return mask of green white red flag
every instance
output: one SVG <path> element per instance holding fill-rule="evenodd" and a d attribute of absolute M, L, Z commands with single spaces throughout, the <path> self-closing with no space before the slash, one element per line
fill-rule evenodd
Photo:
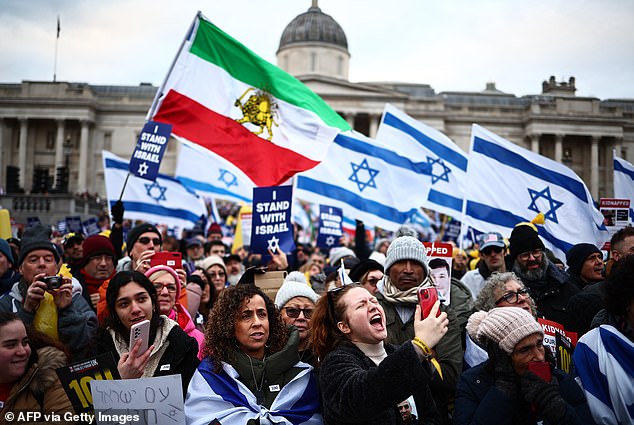
<path fill-rule="evenodd" d="M 168 75 L 151 108 L 148 119 L 171 124 L 173 135 L 205 147 L 235 165 L 258 186 L 274 186 L 286 181 L 295 174 L 312 168 L 324 159 L 335 136 L 341 131 L 349 130 L 350 126 L 317 95 L 297 79 L 264 60 L 214 25 L 199 12 Z"/>

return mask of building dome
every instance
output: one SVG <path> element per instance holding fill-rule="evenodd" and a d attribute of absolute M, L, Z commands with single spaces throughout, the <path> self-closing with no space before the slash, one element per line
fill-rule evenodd
<path fill-rule="evenodd" d="M 323 13 L 317 5 L 317 1 L 313 1 L 313 6 L 308 9 L 308 11 L 299 15 L 288 24 L 282 34 L 278 50 L 279 51 L 290 45 L 298 43 L 307 43 L 315 42 L 331 44 L 339 47 L 347 51 L 348 48 L 346 36 L 340 25 L 329 15 Z"/>

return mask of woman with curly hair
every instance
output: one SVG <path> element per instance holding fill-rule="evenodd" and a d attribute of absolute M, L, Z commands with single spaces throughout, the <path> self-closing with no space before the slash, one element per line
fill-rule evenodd
<path fill-rule="evenodd" d="M 289 332 L 274 304 L 261 290 L 251 284 L 239 284 L 223 289 L 213 307 L 206 328 L 206 357 L 199 366 L 190 383 L 185 403 L 187 425 L 216 423 L 258 425 L 262 423 L 291 424 L 322 424 L 318 388 L 310 365 L 300 362 L 297 350 L 299 339 L 298 331 L 294 328 Z"/>

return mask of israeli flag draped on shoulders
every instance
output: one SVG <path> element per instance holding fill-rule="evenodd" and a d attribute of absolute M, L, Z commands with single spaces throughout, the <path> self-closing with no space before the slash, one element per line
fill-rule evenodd
<path fill-rule="evenodd" d="M 238 373 L 232 366 L 224 362 L 221 373 L 214 373 L 213 362 L 207 357 L 199 366 L 191 379 L 185 401 L 186 425 L 208 425 L 216 420 L 223 425 L 243 425 L 252 419 L 259 419 L 260 424 L 322 425 L 323 421 L 321 411 L 319 390 L 311 366 L 305 363 L 299 362 L 294 366 L 304 369 L 282 388 L 269 409 L 258 404 L 256 397 L 238 378 Z"/>
<path fill-rule="evenodd" d="M 326 160 L 322 161 L 316 168 L 296 175 L 294 193 L 299 199 L 317 204 L 329 205 L 341 208 L 345 217 L 362 220 L 369 227 L 377 226 L 389 230 L 395 230 L 417 213 L 425 198 L 431 168 L 426 161 L 416 162 L 388 145 L 369 138 L 357 132 L 347 132 L 338 134 L 331 146 Z"/>
<path fill-rule="evenodd" d="M 614 155 L 613 162 L 614 160 L 614 197 L 621 199 L 630 199 L 630 208 L 629 212 L 630 220 L 634 222 L 634 209 L 632 204 L 634 204 L 634 165 L 627 161 Z"/>
<path fill-rule="evenodd" d="M 601 247 L 609 238 L 602 215 L 595 206 L 592 198 L 583 181 L 569 168 L 564 165 L 518 146 L 473 123 L 465 196 L 465 210 L 464 223 L 481 231 L 496 231 L 507 236 L 518 223 L 532 220 L 539 213 L 544 213 L 545 223 L 539 229 L 539 234 L 546 246 L 559 258 L 565 258 L 565 252 L 575 244 L 585 242 Z"/>
<path fill-rule="evenodd" d="M 185 186 L 199 195 L 217 199 L 222 199 L 237 202 L 251 203 L 254 183 L 236 166 L 208 150 L 179 138 L 181 146 L 176 168 L 175 177 Z"/>
<path fill-rule="evenodd" d="M 586 395 L 590 410 L 596 423 L 605 424 L 634 424 L 634 343 L 612 326 L 608 325 L 603 325 L 592 330 L 581 337 L 573 353 L 573 358 L 576 372 Z"/>
<path fill-rule="evenodd" d="M 202 216 L 207 217 L 207 210 L 203 200 L 194 193 L 188 190 L 175 178 L 159 173 L 154 183 L 131 175 L 126 186 L 122 199 L 125 209 L 125 219 L 140 220 L 185 229 L 193 228 Z M 111 208 L 118 199 L 128 171 L 128 162 L 106 150 L 102 151 L 105 181 L 108 204 Z"/>
<path fill-rule="evenodd" d="M 444 134 L 434 128 L 414 119 L 390 104 L 386 104 L 383 116 L 377 133 L 376 139 L 390 146 L 401 154 L 413 160 L 426 162 L 431 168 L 425 186 L 419 188 L 424 191 L 424 200 L 421 206 L 458 218 L 461 216 L 468 159 L 466 153 Z"/>

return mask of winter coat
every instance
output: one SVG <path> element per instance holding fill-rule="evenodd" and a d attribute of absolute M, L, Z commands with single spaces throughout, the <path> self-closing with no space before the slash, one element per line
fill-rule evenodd
<path fill-rule="evenodd" d="M 47 346 L 38 350 L 34 361 L 19 381 L 13 385 L 8 398 L 0 412 L 0 423 L 4 423 L 5 413 L 12 412 L 17 415 L 19 411 L 39 412 L 43 415 L 54 413 L 63 417 L 65 412 L 74 413 L 73 407 L 64 390 L 55 370 L 66 365 L 68 361 L 67 355 L 55 347 Z"/>
<path fill-rule="evenodd" d="M 187 335 L 176 323 L 165 316 L 161 316 L 161 331 L 149 345 L 155 345 L 146 369 L 154 364 L 154 372 L 143 375 L 152 377 L 180 374 L 182 379 L 183 397 L 186 393 L 189 382 L 199 363 L 197 356 L 198 352 L 198 345 L 195 339 Z M 111 331 L 102 329 L 97 342 L 97 349 L 99 353 L 112 352 L 117 364 L 122 353 L 128 351 L 128 341 L 123 341 Z M 163 345 L 165 348 L 161 352 Z M 116 342 L 115 338 L 119 338 Z"/>
<path fill-rule="evenodd" d="M 375 424 L 379 425 L 402 424 L 402 419 L 397 405 L 413 394 L 420 423 L 425 424 L 436 424 L 441 423 L 429 386 L 432 376 L 432 366 L 428 361 L 420 359 L 411 343 L 405 343 L 400 348 L 387 344 L 385 348 L 388 355 L 378 366 L 357 347 L 351 343 L 346 342 L 325 357 L 318 371 L 321 390 L 324 420 L 328 425 L 349 424 Z"/>
<path fill-rule="evenodd" d="M 170 312 L 168 317 L 173 320 L 176 321 L 183 331 L 189 336 L 193 338 L 197 341 L 198 349 L 198 359 L 203 360 L 204 339 L 205 339 L 203 332 L 197 329 L 191 317 L 185 308 L 180 303 L 176 303 Z"/>
<path fill-rule="evenodd" d="M 604 281 L 602 281 L 585 286 L 580 292 L 573 295 L 569 300 L 567 306 L 567 310 L 569 314 L 569 322 L 567 330 L 577 332 L 578 336 L 580 337 L 591 329 L 591 324 L 594 317 L 604 306 Z"/>
<path fill-rule="evenodd" d="M 94 342 L 98 327 L 96 316 L 91 307 L 82 296 L 81 286 L 77 280 L 73 279 L 72 300 L 71 304 L 65 308 L 58 311 L 58 329 L 59 339 L 69 350 L 73 360 L 84 359 L 90 352 L 90 348 Z M 0 298 L 0 311 L 16 313 L 26 326 L 32 326 L 35 316 L 35 312 L 28 312 L 23 309 L 23 294 L 21 287 L 26 290 L 26 282 L 17 282 L 9 293 Z"/>
<path fill-rule="evenodd" d="M 454 420 L 454 425 L 473 424 L 502 425 L 538 424 L 540 419 L 531 410 L 531 406 L 522 399 L 511 399 L 503 392 L 494 386 L 495 380 L 494 373 L 488 369 L 488 361 L 464 372 L 459 381 L 456 394 Z M 562 398 L 567 402 L 567 408 L 564 418 L 556 424 L 543 419 L 543 425 L 566 425 L 570 424 L 589 425 L 594 423 L 591 415 L 582 389 L 570 376 L 558 369 L 553 369 L 552 374 L 558 381 Z"/>

